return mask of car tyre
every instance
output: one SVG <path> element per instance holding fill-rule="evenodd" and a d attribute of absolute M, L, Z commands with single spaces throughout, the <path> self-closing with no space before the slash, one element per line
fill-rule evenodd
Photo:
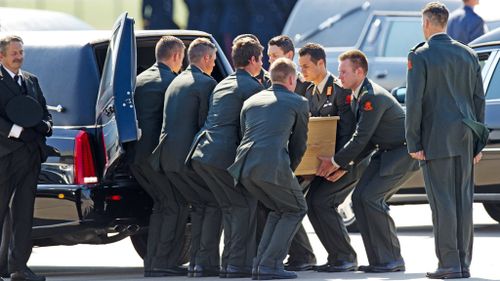
<path fill-rule="evenodd" d="M 182 250 L 180 255 L 178 259 L 178 264 L 180 265 L 185 264 L 189 262 L 189 254 L 191 246 L 191 224 L 189 222 L 186 226 L 186 229 L 183 241 L 182 242 Z M 135 249 L 139 256 L 144 259 L 146 255 L 147 251 L 147 242 L 148 232 L 144 232 L 130 236 L 130 238 Z"/>
<path fill-rule="evenodd" d="M 498 222 L 500 222 L 500 204 L 496 203 L 483 203 L 483 205 L 486 211 L 491 218 Z"/>

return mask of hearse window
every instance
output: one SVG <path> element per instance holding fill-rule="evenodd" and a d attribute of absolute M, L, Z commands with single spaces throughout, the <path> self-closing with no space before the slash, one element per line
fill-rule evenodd
<path fill-rule="evenodd" d="M 383 54 L 384 57 L 407 57 L 409 50 L 414 46 L 419 43 L 424 41 L 422 33 L 422 28 L 421 21 L 416 17 L 408 17 L 404 18 L 394 18 L 387 22 L 390 23 L 387 34 Z"/>

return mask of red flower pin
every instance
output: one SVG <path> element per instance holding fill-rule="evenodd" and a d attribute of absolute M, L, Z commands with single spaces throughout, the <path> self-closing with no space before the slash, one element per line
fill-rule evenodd
<path fill-rule="evenodd" d="M 408 70 L 411 70 L 412 68 L 412 62 L 409 58 L 408 60 L 408 65 L 407 63 Z"/>
<path fill-rule="evenodd" d="M 351 104 L 352 99 L 352 95 L 350 94 L 348 95 L 346 95 L 346 104 Z"/>
<path fill-rule="evenodd" d="M 373 110 L 372 103 L 370 101 L 366 101 L 364 104 L 363 108 L 365 111 L 369 111 Z"/>

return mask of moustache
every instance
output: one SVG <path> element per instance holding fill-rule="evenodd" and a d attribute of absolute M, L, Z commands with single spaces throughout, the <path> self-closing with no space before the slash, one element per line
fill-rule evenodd
<path fill-rule="evenodd" d="M 14 59 L 13 62 L 16 63 L 21 63 L 24 61 L 21 59 Z"/>

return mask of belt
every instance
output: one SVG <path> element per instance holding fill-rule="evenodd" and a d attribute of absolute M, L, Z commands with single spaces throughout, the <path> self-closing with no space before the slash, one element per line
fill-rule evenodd
<path fill-rule="evenodd" d="M 387 144 L 375 144 L 375 146 L 378 150 L 383 151 L 387 151 L 392 150 L 403 147 L 407 146 L 407 143 L 405 142 L 401 142 L 403 143 Z"/>

